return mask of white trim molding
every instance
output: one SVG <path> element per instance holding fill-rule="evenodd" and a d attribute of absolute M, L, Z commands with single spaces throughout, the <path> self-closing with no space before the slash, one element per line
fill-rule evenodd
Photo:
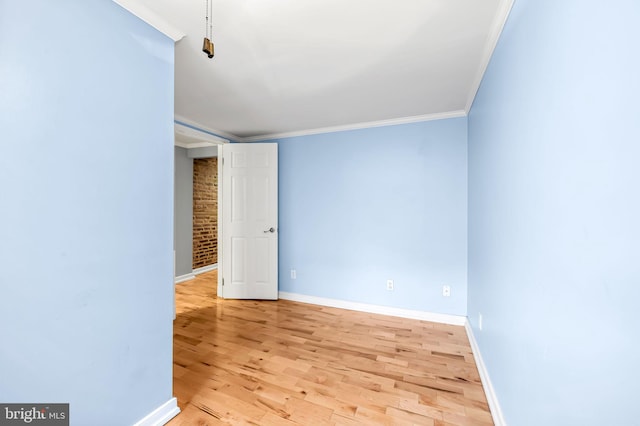
<path fill-rule="evenodd" d="M 187 149 L 202 148 L 218 146 L 215 143 L 205 142 L 190 143 L 186 143 L 179 141 L 176 138 L 174 145 L 180 147 Z"/>
<path fill-rule="evenodd" d="M 174 283 L 176 284 L 194 279 L 195 279 L 196 275 L 193 273 L 188 273 L 183 275 L 177 276 L 174 279 Z"/>
<path fill-rule="evenodd" d="M 377 314 L 442 323 L 452 325 L 464 326 L 466 322 L 466 317 L 453 315 L 427 312 L 375 305 L 339 300 L 286 292 L 279 292 L 279 298 L 282 299 L 324 306 Z"/>
<path fill-rule="evenodd" d="M 201 124 L 177 114 L 174 114 L 174 125 L 181 125 L 186 128 L 189 127 L 182 125 L 185 124 L 192 127 L 192 130 L 199 133 L 212 134 L 211 136 L 217 137 L 226 143 L 232 141 L 239 141 L 242 139 L 237 136 L 227 132 L 220 130 L 211 128 L 201 125 Z"/>
<path fill-rule="evenodd" d="M 176 284 L 194 279 L 195 279 L 197 275 L 214 270 L 218 269 L 218 264 L 212 264 L 214 265 L 209 265 L 199 268 L 192 270 L 193 272 L 174 277 L 174 281 Z"/>
<path fill-rule="evenodd" d="M 430 114 L 375 121 L 350 124 L 297 131 L 262 135 L 242 138 L 238 138 L 238 142 L 252 142 L 311 135 L 343 131 L 364 129 L 371 128 L 388 126 L 421 122 L 453 118 L 466 117 L 466 111 L 461 110 L 447 112 Z"/>
<path fill-rule="evenodd" d="M 217 263 L 215 264 L 209 265 L 199 268 L 193 270 L 193 274 L 196 276 L 200 274 L 218 269 L 218 265 Z"/>
<path fill-rule="evenodd" d="M 135 423 L 134 426 L 161 426 L 165 424 L 175 416 L 180 413 L 180 409 L 177 404 L 177 399 L 174 397 L 169 400 L 157 408 L 142 419 Z"/>
<path fill-rule="evenodd" d="M 495 426 L 507 426 L 496 394 L 492 385 L 487 368 L 482 358 L 479 347 L 473 333 L 473 329 L 467 319 L 465 323 L 465 328 L 473 354 L 490 410 Z"/>
<path fill-rule="evenodd" d="M 175 28 L 164 19 L 143 5 L 137 0 L 112 0 L 117 4 L 167 36 L 176 42 L 185 37 L 185 33 Z"/>
<path fill-rule="evenodd" d="M 221 137 L 210 134 L 208 131 L 198 130 L 181 123 L 174 121 L 174 130 L 176 134 L 182 135 L 191 138 L 197 139 L 201 141 L 196 143 L 189 144 L 184 148 L 193 148 L 211 146 L 227 143 L 229 142 L 229 140 Z M 177 144 L 180 141 L 176 141 L 176 145 L 181 146 Z"/>
<path fill-rule="evenodd" d="M 501 0 L 498 12 L 496 15 L 489 34 L 487 38 L 482 58 L 470 91 L 465 108 L 465 113 L 469 113 L 478 91 L 485 73 L 498 42 L 500 36 L 505 25 L 515 0 Z"/>
<path fill-rule="evenodd" d="M 217 143 L 233 141 L 242 143 L 262 141 L 336 132 L 343 131 L 356 130 L 429 121 L 465 117 L 468 111 L 463 110 L 457 110 L 446 112 L 404 117 L 391 119 L 334 126 L 289 132 L 266 134 L 248 137 L 240 137 L 230 133 L 206 127 L 188 119 L 178 115 L 174 116 L 176 132 L 189 136 L 202 138 L 202 135 L 207 135 L 212 139 L 204 139 Z M 186 148 L 196 147 L 193 145 L 176 142 L 176 145 Z M 184 131 L 177 131 L 178 128 L 184 129 Z M 208 135 L 214 132 L 216 135 Z M 194 128 L 183 125 L 185 124 Z"/>

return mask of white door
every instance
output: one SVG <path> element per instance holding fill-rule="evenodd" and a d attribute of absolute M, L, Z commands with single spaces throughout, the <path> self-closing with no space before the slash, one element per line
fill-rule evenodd
<path fill-rule="evenodd" d="M 278 269 L 277 176 L 277 143 L 235 144 L 222 145 L 222 194 L 221 198 L 222 210 L 222 239 L 221 243 L 222 261 L 222 297 L 238 299 L 267 299 L 276 300 L 278 296 Z"/>

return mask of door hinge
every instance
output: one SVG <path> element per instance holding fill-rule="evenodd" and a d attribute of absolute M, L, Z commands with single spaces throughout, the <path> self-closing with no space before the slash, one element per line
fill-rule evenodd
<path fill-rule="evenodd" d="M 224 278 L 222 278 L 222 286 L 224 286 Z"/>

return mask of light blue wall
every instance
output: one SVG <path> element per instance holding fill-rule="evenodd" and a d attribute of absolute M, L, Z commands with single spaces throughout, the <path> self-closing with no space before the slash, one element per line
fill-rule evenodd
<path fill-rule="evenodd" d="M 637 386 L 640 376 L 636 360 L 640 359 L 638 301 L 640 297 L 640 118 L 640 57 L 638 53 L 640 3 L 633 1 L 596 2 L 590 1 L 517 0 L 479 91 L 469 117 L 469 317 L 509 425 L 637 425 Z M 478 329 L 478 314 L 483 313 L 483 331 Z"/>
<path fill-rule="evenodd" d="M 466 315 L 467 130 L 466 118 L 452 119 L 386 127 L 322 134 L 278 140 L 279 150 L 279 291 L 408 309 L 459 315 Z M 443 283 L 451 286 L 452 295 L 449 299 L 442 296 Z M 395 280 L 395 291 L 386 291 L 386 279 Z M 294 267 L 298 277 L 292 281 L 289 273 Z"/>
<path fill-rule="evenodd" d="M 72 1 L 35 0 L 28 2 L 1 0 L 0 9 L 0 296 L 0 402 L 70 402 L 72 425 L 123 425 L 135 422 L 172 397 L 172 311 L 173 141 L 173 42 L 108 0 Z"/>

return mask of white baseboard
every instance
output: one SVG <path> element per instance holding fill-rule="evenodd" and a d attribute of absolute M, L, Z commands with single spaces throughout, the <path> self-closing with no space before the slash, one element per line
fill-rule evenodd
<path fill-rule="evenodd" d="M 473 330 L 468 320 L 465 323 L 465 327 L 470 344 L 486 396 L 490 410 L 495 426 L 506 426 L 502 411 L 500 407 L 498 399 L 493 387 L 487 370 L 483 360 L 476 340 L 473 333 Z"/>
<path fill-rule="evenodd" d="M 193 270 L 193 274 L 196 275 L 197 275 L 214 270 L 218 269 L 218 265 L 217 263 L 215 264 L 209 265 L 199 268 Z"/>
<path fill-rule="evenodd" d="M 175 277 L 174 279 L 174 283 L 179 283 L 194 279 L 196 277 L 194 273 L 188 273 L 183 275 Z"/>
<path fill-rule="evenodd" d="M 194 279 L 197 275 L 214 270 L 218 269 L 218 264 L 214 264 L 212 265 L 208 265 L 204 267 L 195 269 L 190 273 L 189 273 L 175 277 L 174 281 L 176 284 L 179 283 Z"/>
<path fill-rule="evenodd" d="M 134 426 L 161 426 L 165 424 L 175 416 L 181 412 L 177 404 L 177 399 L 174 397 L 169 400 L 157 408 L 142 419 L 134 424 Z"/>
<path fill-rule="evenodd" d="M 462 326 L 466 324 L 466 317 L 453 315 L 427 312 L 375 305 L 319 297 L 285 292 L 279 292 L 279 298 L 282 299 L 318 305 L 372 313 L 414 319 Z"/>

